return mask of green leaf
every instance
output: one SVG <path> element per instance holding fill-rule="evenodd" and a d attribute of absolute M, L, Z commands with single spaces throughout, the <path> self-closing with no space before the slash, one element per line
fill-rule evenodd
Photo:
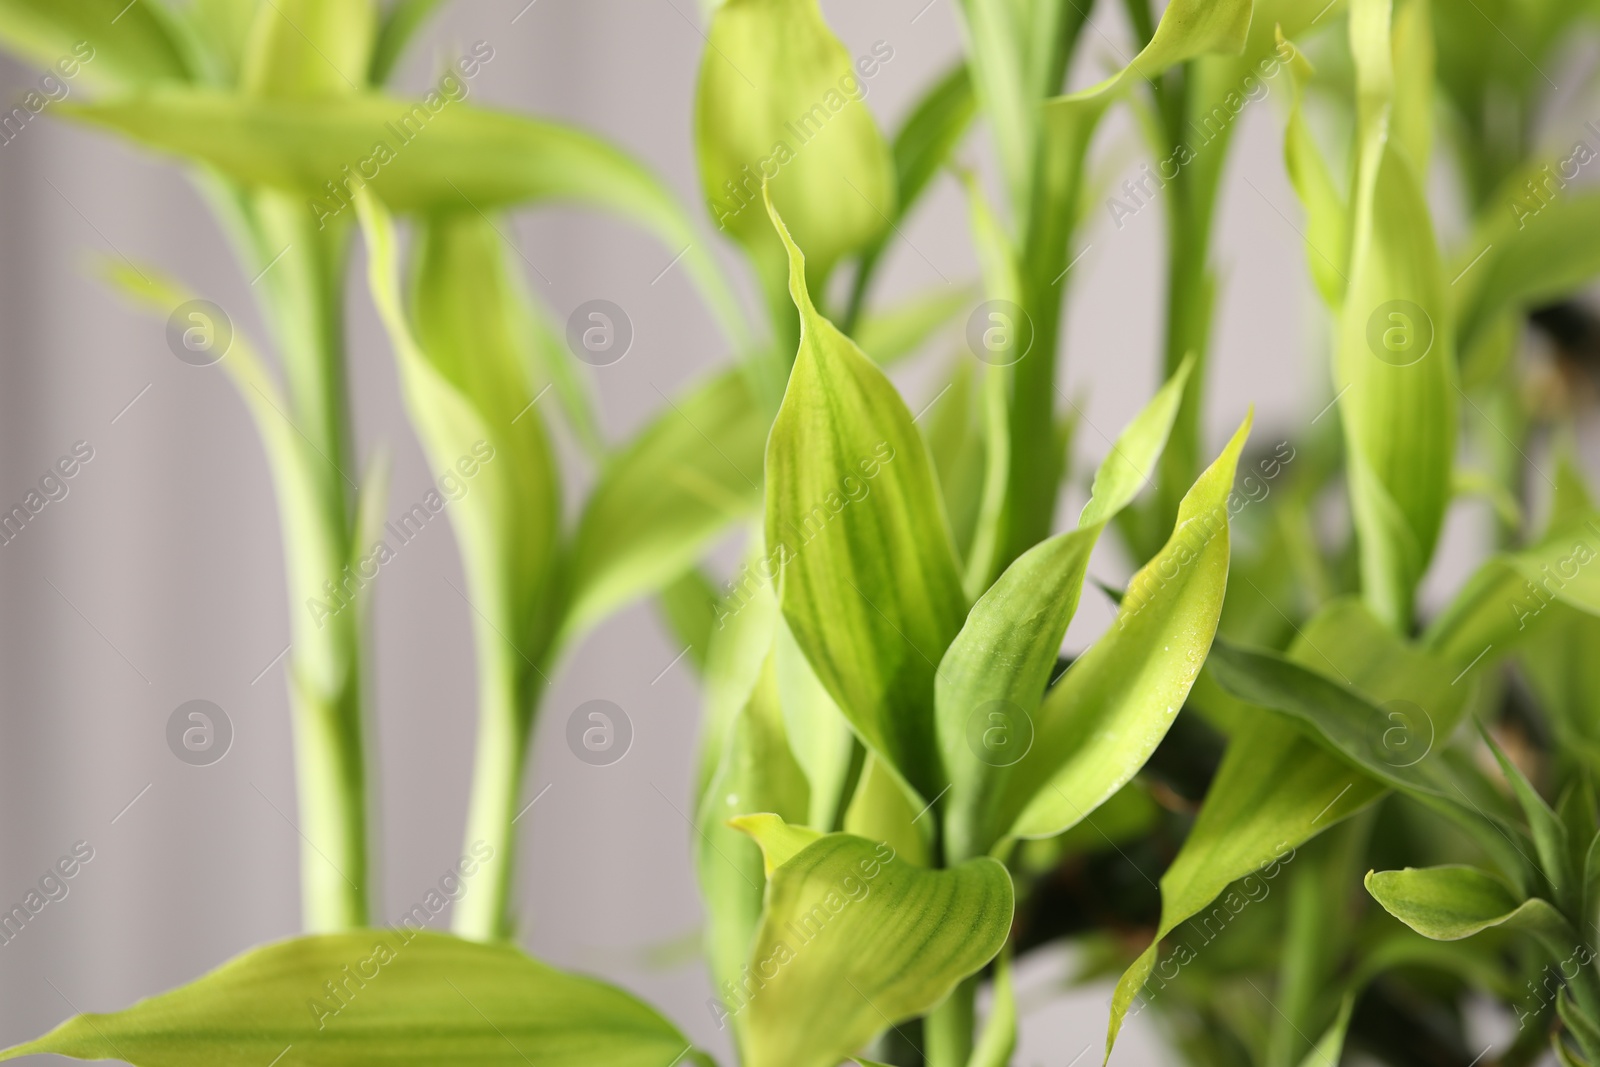
<path fill-rule="evenodd" d="M 863 742 L 928 799 L 939 793 L 941 773 L 933 735 L 932 709 L 935 666 L 959 628 L 966 609 L 947 526 L 927 450 L 902 399 L 884 374 L 810 304 L 803 257 L 773 207 L 772 218 L 791 255 L 791 292 L 801 317 L 801 347 L 767 447 L 766 536 L 769 566 L 782 566 L 782 608 L 797 643 Z"/>
<path fill-rule="evenodd" d="M 1582 871 L 1576 868 L 1566 827 L 1553 809 L 1542 798 L 1517 765 L 1510 760 L 1483 725 L 1479 723 L 1480 734 L 1494 756 L 1528 822 L 1543 874 L 1553 893 L 1555 904 L 1566 914 L 1577 914 L 1581 908 L 1583 894 Z"/>
<path fill-rule="evenodd" d="M 1189 372 L 1186 364 L 1122 433 L 1096 475 L 1093 491 L 1076 530 L 1050 539 L 1021 556 L 977 602 L 940 665 L 935 688 L 940 749 L 952 784 L 944 812 L 948 854 L 958 859 L 985 853 L 1007 828 L 1002 804 L 1011 768 L 1032 742 L 1032 719 L 1056 666 L 1061 644 L 1078 604 L 1090 555 L 1106 525 L 1148 482 L 1175 418 Z"/>
<path fill-rule="evenodd" d="M 750 957 L 750 995 L 728 1007 L 736 1013 L 748 1013 L 743 1047 L 745 1067 L 833 1067 L 887 1026 L 925 1013 L 940 1003 L 961 980 L 977 972 L 1000 950 L 1010 929 L 1013 906 L 1013 885 L 1003 866 L 985 857 L 949 870 L 928 870 L 912 865 L 887 846 L 847 834 L 828 834 L 778 865 L 769 879 L 764 917 Z M 764 848 L 788 848 L 787 843 L 770 842 L 773 826 L 767 823 L 759 839 Z"/>
<path fill-rule="evenodd" d="M 1425 709 L 1400 706 L 1380 707 L 1351 689 L 1277 654 L 1234 646 L 1218 638 L 1208 660 L 1208 669 L 1223 689 L 1249 705 L 1279 711 L 1301 726 L 1306 734 L 1375 779 L 1401 791 L 1449 817 L 1469 831 L 1491 855 L 1514 871 L 1523 867 L 1519 844 L 1528 843 L 1518 827 L 1491 817 L 1459 792 L 1449 772 L 1439 759 L 1427 760 L 1435 743 L 1443 747 L 1444 735 Z"/>
<path fill-rule="evenodd" d="M 774 296 L 782 290 L 786 257 L 761 208 L 763 183 L 809 258 L 809 281 L 819 288 L 839 259 L 871 243 L 886 227 L 895 210 L 895 177 L 889 149 L 863 101 L 870 78 L 886 60 L 881 53 L 863 57 L 861 69 L 830 30 L 815 0 L 728 0 L 712 16 L 696 94 L 696 143 L 702 186 L 717 225 L 745 246 Z"/>
<path fill-rule="evenodd" d="M 404 927 L 300 938 L 251 950 L 197 981 L 113 1014 L 77 1016 L 42 1038 L 0 1054 L 0 1059 L 47 1053 L 94 1060 L 118 1059 L 140 1067 L 227 1067 L 266 1064 L 293 1048 L 293 1061 L 311 1067 L 350 1067 L 380 1063 L 411 1067 L 451 1062 L 524 1067 L 535 1060 L 543 1067 L 660 1067 L 679 1056 L 706 1067 L 712 1063 L 655 1011 L 613 986 L 553 969 L 510 946 L 480 944 Z"/>
<path fill-rule="evenodd" d="M 1587 509 L 1564 516 L 1536 546 L 1517 552 L 1496 554 L 1482 564 L 1446 607 L 1430 623 L 1423 636 L 1424 644 L 1444 655 L 1466 662 L 1490 651 L 1502 656 L 1536 632 L 1557 640 L 1567 628 L 1550 621 L 1567 610 L 1600 618 L 1600 569 L 1590 565 L 1600 554 L 1600 514 Z M 1543 655 L 1554 647 L 1546 642 L 1533 642 L 1528 649 L 1530 655 Z M 1540 628 L 1540 619 L 1552 625 Z"/>
<path fill-rule="evenodd" d="M 1349 208 L 1336 184 L 1304 114 L 1303 103 L 1306 87 L 1315 72 L 1308 61 L 1297 49 L 1289 63 L 1292 90 L 1291 106 L 1285 134 L 1285 161 L 1290 178 L 1306 214 L 1305 244 L 1310 272 L 1325 302 L 1335 310 L 1341 305 L 1347 281 L 1349 246 Z M 1279 41 L 1285 43 L 1280 30 Z"/>
<path fill-rule="evenodd" d="M 1317 1043 L 1300 1062 L 1300 1067 L 1326 1067 L 1331 1064 L 1335 1065 L 1340 1062 L 1357 995 L 1352 993 L 1346 995 L 1342 1000 L 1335 1020 Z"/>
<path fill-rule="evenodd" d="M 1110 630 L 1070 667 L 1039 708 L 1033 750 L 1017 766 L 1007 788 L 1005 814 L 1021 809 L 1007 833 L 1020 837 L 1048 837 L 1072 827 L 1110 798 L 1140 770 L 1170 728 L 1202 666 L 1216 630 L 1226 586 L 1230 542 L 1229 521 L 1236 464 L 1252 424 L 1248 415 L 1224 450 L 1184 497 L 1171 538 L 1162 550 L 1133 577 Z"/>
<path fill-rule="evenodd" d="M 573 600 L 566 626 L 569 635 L 580 633 L 616 608 L 663 585 L 700 558 L 730 526 L 756 512 L 761 499 L 762 459 L 768 427 L 743 370 L 718 374 L 678 399 L 667 398 L 667 409 L 606 464 L 584 510 L 573 547 Z"/>
<path fill-rule="evenodd" d="M 1458 424 L 1453 317 L 1425 193 L 1416 167 L 1389 137 L 1395 79 L 1388 0 L 1353 0 L 1350 30 L 1360 89 L 1359 173 L 1353 198 L 1348 287 L 1339 325 L 1334 379 L 1344 394 L 1339 407 L 1347 439 L 1352 507 L 1360 545 L 1363 593 L 1378 614 L 1400 633 L 1411 629 L 1414 593 L 1432 557 L 1449 500 Z"/>
<path fill-rule="evenodd" d="M 63 111 L 153 148 L 214 167 L 243 184 L 272 186 L 306 197 L 306 216 L 321 223 L 346 216 L 354 192 L 365 186 L 395 212 L 429 214 L 451 211 L 490 211 L 522 204 L 562 201 L 613 212 L 650 229 L 673 254 L 686 248 L 683 261 L 731 338 L 738 340 L 745 333 L 741 314 L 704 242 L 673 195 L 652 173 L 624 152 L 581 130 L 436 96 L 434 106 L 369 92 L 316 100 L 264 99 L 211 91 L 160 89 L 89 105 L 63 105 Z"/>
<path fill-rule="evenodd" d="M 70 70 L 92 85 L 123 90 L 166 82 L 179 83 L 190 81 L 193 73 L 186 58 L 176 17 L 162 0 L 143 0 L 130 8 L 118 0 L 0 0 L 0 38 L 8 47 L 62 78 Z"/>
<path fill-rule="evenodd" d="M 970 288 L 941 286 L 936 290 L 914 297 L 900 304 L 864 317 L 851 334 L 858 347 L 881 366 L 890 366 L 919 351 L 927 341 L 975 303 L 974 291 Z"/>
<path fill-rule="evenodd" d="M 1432 159 L 1434 112 L 1435 57 L 1430 0 L 1400 0 L 1396 5 L 1392 35 L 1394 90 L 1391 137 L 1396 146 L 1405 153 L 1414 174 L 1426 176 Z"/>
<path fill-rule="evenodd" d="M 1470 867 L 1453 865 L 1427 868 L 1369 872 L 1364 882 L 1369 892 L 1385 910 L 1418 933 L 1433 940 L 1450 941 L 1468 938 L 1486 929 L 1503 926 L 1528 930 L 1567 946 L 1577 943 L 1566 922 L 1547 901 L 1535 898 L 1519 902 L 1503 884 L 1485 872 Z"/>
<path fill-rule="evenodd" d="M 661 615 L 669 630 L 684 647 L 689 661 L 697 671 L 704 672 L 709 654 L 720 597 L 710 580 L 700 567 L 689 567 L 679 577 L 662 586 L 657 602 Z"/>
<path fill-rule="evenodd" d="M 559 546 L 560 491 L 553 453 L 533 399 L 525 337 L 517 328 L 521 291 L 505 260 L 506 250 L 493 223 L 473 212 L 432 219 L 419 233 L 413 301 L 416 325 L 413 331 L 401 301 L 394 227 L 382 210 L 366 202 L 363 217 L 371 258 L 371 288 L 396 352 L 409 410 L 442 486 L 453 498 L 448 510 L 459 537 L 472 602 L 492 628 L 479 634 L 481 642 L 496 647 L 509 640 L 523 656 L 538 661 L 555 621 L 550 589 Z"/>
<path fill-rule="evenodd" d="M 1114 995 L 1107 1048 L 1109 1054 L 1126 1012 L 1153 969 L 1162 939 L 1213 901 L 1234 881 L 1269 864 L 1281 864 L 1304 842 L 1377 801 L 1385 792 L 1384 786 L 1273 715 L 1246 719 L 1232 738 L 1190 834 L 1161 881 L 1162 917 L 1154 942 L 1121 977 Z M 1467 691 L 1451 684 L 1459 668 L 1404 644 L 1358 601 L 1336 600 L 1303 627 L 1290 655 L 1293 660 L 1350 685 L 1376 701 L 1403 701 L 1426 710 L 1439 737 L 1447 737 L 1458 719 Z"/>
<path fill-rule="evenodd" d="M 369 77 L 370 84 L 377 86 L 386 84 L 412 38 L 442 4 L 443 0 L 396 0 L 384 14 L 373 49 Z"/>
<path fill-rule="evenodd" d="M 252 95 L 306 99 L 355 93 L 366 87 L 378 17 L 376 0 L 273 0 L 260 6 L 245 50 L 240 78 L 241 88 Z"/>
<path fill-rule="evenodd" d="M 1510 205 L 1510 212 L 1495 212 L 1466 248 L 1461 285 L 1465 290 L 1458 302 L 1462 343 L 1471 343 L 1491 327 L 1502 312 L 1527 308 L 1579 292 L 1600 273 L 1600 249 L 1582 237 L 1600 227 L 1600 192 L 1573 188 L 1550 195 L 1541 159 L 1512 177 L 1491 202 Z M 1481 262 L 1470 263 L 1482 252 Z"/>

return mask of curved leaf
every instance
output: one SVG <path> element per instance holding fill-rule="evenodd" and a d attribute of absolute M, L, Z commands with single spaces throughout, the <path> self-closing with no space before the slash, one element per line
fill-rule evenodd
<path fill-rule="evenodd" d="M 1369 892 L 1385 910 L 1418 933 L 1433 940 L 1450 941 L 1468 938 L 1487 929 L 1505 925 L 1534 931 L 1560 942 L 1577 943 L 1568 925 L 1548 902 L 1535 898 L 1519 902 L 1499 880 L 1472 867 L 1456 866 L 1369 872 L 1364 881 Z"/>
<path fill-rule="evenodd" d="M 1246 718 L 1231 740 L 1193 828 L 1161 882 L 1162 918 L 1152 945 L 1123 973 L 1114 994 L 1106 1047 L 1108 1056 L 1129 1007 L 1152 971 L 1164 937 L 1209 904 L 1234 881 L 1266 865 L 1284 863 L 1301 844 L 1370 805 L 1384 794 L 1385 787 L 1276 717 Z M 1448 736 L 1460 714 L 1467 689 L 1450 685 L 1459 670 L 1452 664 L 1406 645 L 1356 600 L 1335 601 L 1302 628 L 1290 657 L 1379 701 L 1403 700 L 1426 711 L 1438 737 Z"/>
<path fill-rule="evenodd" d="M 428 214 L 466 210 L 489 211 L 526 203 L 559 200 L 613 212 L 651 230 L 674 253 L 685 248 L 684 261 L 731 338 L 742 339 L 744 330 L 739 310 L 710 254 L 679 203 L 654 175 L 624 152 L 581 130 L 516 114 L 487 110 L 436 95 L 429 104 L 368 92 L 312 101 L 267 99 L 210 91 L 162 88 L 92 105 L 63 105 L 63 111 L 158 150 L 210 165 L 243 184 L 272 186 L 305 196 L 307 216 L 323 222 L 345 216 L 355 191 L 367 186 L 395 212 Z"/>
<path fill-rule="evenodd" d="M 1411 629 L 1414 593 L 1431 559 L 1450 498 L 1457 427 L 1456 352 L 1453 319 L 1427 200 L 1416 166 L 1390 138 L 1395 81 L 1389 0 L 1354 0 L 1350 25 L 1360 95 L 1359 174 L 1353 199 L 1348 286 L 1340 321 L 1335 366 L 1336 385 L 1346 393 L 1339 407 L 1345 429 L 1351 468 L 1351 500 L 1361 553 L 1363 592 L 1378 614 L 1400 633 Z"/>
<path fill-rule="evenodd" d="M 888 846 L 847 834 L 828 834 L 776 865 L 768 884 L 764 917 L 750 959 L 747 996 L 731 1008 L 747 1015 L 743 1062 L 749 1067 L 832 1067 L 888 1026 L 925 1013 L 943 1001 L 959 981 L 976 972 L 997 954 L 1011 928 L 1013 887 L 1004 866 L 986 857 L 949 870 L 927 870 L 908 863 Z M 746 825 L 766 849 L 788 850 L 792 844 L 774 839 L 774 824 Z"/>
<path fill-rule="evenodd" d="M 932 707 L 935 666 L 959 628 L 966 609 L 947 526 L 927 450 L 894 384 L 810 304 L 802 255 L 773 208 L 770 213 L 791 255 L 791 291 L 801 317 L 801 346 L 767 449 L 766 539 L 769 565 L 782 568 L 782 609 L 796 640 L 824 685 L 870 749 L 927 798 L 939 793 L 941 773 L 933 735 Z"/>
<path fill-rule="evenodd" d="M 1009 754 L 973 745 L 973 738 L 991 738 L 998 744 L 1026 745 L 1022 732 L 1033 733 L 1020 719 L 1034 715 L 1056 665 L 1060 646 L 1077 607 L 1091 552 L 1105 526 L 1149 481 L 1175 418 L 1189 372 L 1187 363 L 1122 433 L 1096 475 L 1093 491 L 1077 530 L 1048 540 L 1021 556 L 978 601 L 942 661 L 935 686 L 940 749 L 952 784 L 945 808 L 946 848 L 955 859 L 985 853 L 1006 827 L 997 823 L 1010 765 Z"/>
<path fill-rule="evenodd" d="M 1236 464 L 1252 424 L 1248 416 L 1225 448 L 1184 497 L 1170 541 L 1130 582 L 1111 630 L 1074 663 L 1040 706 L 1033 750 L 1017 766 L 1008 786 L 1003 818 L 1020 809 L 1006 833 L 1019 837 L 1048 837 L 1076 825 L 1132 779 L 1165 736 L 1200 671 L 1216 631 L 1226 587 L 1230 547 L 1229 521 Z"/>
<path fill-rule="evenodd" d="M 119 1059 L 140 1067 L 243 1067 L 271 1063 L 292 1048 L 292 1062 L 310 1067 L 358 1067 L 376 1063 L 407 1067 L 463 1062 L 499 1067 L 661 1067 L 678 1056 L 706 1067 L 712 1063 L 655 1011 L 617 988 L 553 969 L 508 946 L 485 945 L 404 927 L 300 938 L 251 950 L 197 981 L 113 1014 L 77 1016 L 42 1038 L 0 1054 L 0 1060 L 49 1052 L 81 1059 Z"/>

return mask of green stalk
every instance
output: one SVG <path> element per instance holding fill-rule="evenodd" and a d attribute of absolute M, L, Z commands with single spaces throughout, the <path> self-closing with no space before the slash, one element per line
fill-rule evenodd
<path fill-rule="evenodd" d="M 975 1002 L 978 985 L 977 975 L 962 981 L 951 993 L 947 1000 L 926 1017 L 924 1030 L 927 1067 L 965 1067 L 971 1056 L 975 1042 L 976 1018 Z"/>
<path fill-rule="evenodd" d="M 305 440 L 304 473 L 314 487 L 315 514 L 284 514 L 293 642 L 289 667 L 296 746 L 300 825 L 303 922 L 311 932 L 335 932 L 369 923 L 368 859 L 362 679 L 364 605 L 345 575 L 355 556 L 357 486 L 348 473 L 353 452 L 345 374 L 342 300 L 347 234 L 342 228 L 318 231 L 304 205 L 285 195 L 261 194 L 253 203 L 262 266 L 282 254 L 261 279 L 283 357 L 290 410 L 281 413 Z M 330 615 L 311 611 L 312 600 L 339 607 Z"/>
<path fill-rule="evenodd" d="M 517 819 L 540 678 L 505 638 L 479 616 L 476 632 L 480 677 L 479 729 L 464 847 L 469 854 L 488 854 L 471 886 L 454 908 L 452 928 L 460 937 L 482 942 L 511 939 L 515 932 L 512 898 L 514 889 Z"/>

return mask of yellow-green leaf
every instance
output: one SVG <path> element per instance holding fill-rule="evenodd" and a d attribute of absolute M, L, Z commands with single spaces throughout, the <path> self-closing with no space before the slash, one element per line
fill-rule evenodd
<path fill-rule="evenodd" d="M 828 834 L 776 865 L 769 880 L 761 928 L 751 951 L 747 994 L 727 1006 L 736 1015 L 747 1014 L 742 1048 L 745 1067 L 833 1067 L 890 1025 L 925 1013 L 944 1000 L 959 981 L 975 973 L 998 953 L 1010 929 L 1013 907 L 1012 881 L 1002 865 L 985 857 L 948 870 L 929 870 L 913 865 L 888 846 L 848 834 Z M 771 834 L 760 834 L 764 847 Z"/>
<path fill-rule="evenodd" d="M 941 773 L 933 736 L 932 706 L 935 667 L 959 628 L 966 608 L 945 518 L 927 451 L 907 408 L 890 380 L 810 304 L 802 255 L 773 209 L 772 218 L 791 256 L 791 292 L 801 320 L 800 350 L 767 447 L 766 537 L 769 566 L 782 568 L 782 609 L 792 632 L 816 673 L 866 744 L 927 798 L 939 793 Z"/>
<path fill-rule="evenodd" d="M 193 77 L 183 41 L 180 21 L 162 0 L 146 0 L 130 6 L 123 0 L 0 0 L 0 40 L 58 78 L 81 78 L 88 84 L 124 90 L 162 83 L 184 83 Z"/>
<path fill-rule="evenodd" d="M 316 100 L 274 99 L 170 87 L 88 105 L 62 105 L 79 119 L 115 131 L 149 147 L 209 165 L 243 184 L 272 186 L 305 198 L 306 217 L 324 225 L 350 216 L 354 193 L 366 187 L 395 212 L 429 214 L 454 211 L 490 211 L 522 204 L 562 201 L 613 212 L 652 231 L 673 256 L 678 252 L 731 338 L 743 338 L 742 316 L 703 240 L 675 197 L 648 169 L 619 149 L 578 129 L 521 115 L 484 109 L 436 93 L 430 101 L 406 100 L 370 92 Z"/>
<path fill-rule="evenodd" d="M 870 69 L 875 75 L 894 49 L 883 42 L 858 65 L 828 27 L 816 0 L 727 0 L 712 17 L 696 95 L 696 144 L 703 188 L 716 223 L 747 248 L 770 288 L 781 292 L 786 256 L 761 207 L 763 182 L 770 183 L 771 198 L 808 254 L 811 283 L 819 286 L 842 256 L 866 246 L 884 230 L 895 210 L 895 172 L 888 147 L 864 102 Z"/>
<path fill-rule="evenodd" d="M 659 1067 L 678 1058 L 708 1067 L 712 1063 L 656 1011 L 613 986 L 553 969 L 510 946 L 481 944 L 403 927 L 295 939 L 252 950 L 196 981 L 117 1013 L 77 1016 L 38 1040 L 0 1053 L 0 1059 L 50 1053 L 88 1060 L 121 1060 L 139 1067 L 244 1067 L 267 1064 L 290 1053 L 293 1062 L 311 1067 L 367 1067 L 375 1062 L 401 1067 L 432 1067 L 445 1062 L 469 1062 L 491 1067 Z"/>
<path fill-rule="evenodd" d="M 1108 522 L 1130 502 L 1150 478 L 1170 432 L 1189 373 L 1187 364 L 1125 429 L 1097 473 L 1092 494 L 1076 530 L 1047 540 L 1020 557 L 976 603 L 942 661 L 936 684 L 937 716 L 941 753 L 952 784 L 944 809 L 947 853 L 957 858 L 983 854 L 1005 830 L 1003 808 L 1010 769 L 1032 746 L 1032 719 L 1056 665 L 1061 643 L 1075 613 L 1091 552 Z"/>

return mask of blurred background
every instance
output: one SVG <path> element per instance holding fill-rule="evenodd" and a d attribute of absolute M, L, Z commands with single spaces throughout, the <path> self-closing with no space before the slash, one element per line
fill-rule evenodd
<path fill-rule="evenodd" d="M 251 292 L 195 190 L 169 163 L 60 121 L 42 121 L 0 148 L 0 503 L 7 510 L 80 441 L 93 452 L 69 490 L 0 550 L 0 902 L 7 908 L 80 840 L 94 853 L 69 890 L 0 951 L 0 1045 L 31 1037 L 76 1011 L 106 1011 L 191 979 L 251 945 L 298 931 L 298 835 L 282 657 L 289 639 L 278 522 L 262 445 L 221 370 L 185 365 L 168 350 L 164 323 L 132 310 L 94 276 L 98 257 L 153 263 L 226 308 L 238 328 L 265 344 Z M 520 858 L 523 946 L 556 965 L 600 974 L 645 996 L 715 1054 L 729 1049 L 706 1005 L 712 991 L 696 948 L 701 918 L 685 818 L 700 705 L 695 677 L 650 605 L 637 605 L 604 625 L 570 655 L 546 700 L 530 776 Z M 481 40 L 494 54 L 470 88 L 476 102 L 567 119 L 613 138 L 656 167 L 687 203 L 699 200 L 690 136 L 693 86 L 704 43 L 694 0 L 475 0 L 446 7 L 398 83 L 419 90 L 442 64 Z M 421 899 L 459 858 L 472 750 L 475 697 L 470 615 L 451 529 L 432 523 L 377 579 L 373 672 L 381 918 L 392 921 Z M 1299 432 L 1329 401 L 1324 322 L 1305 273 L 1298 208 L 1279 155 L 1286 86 L 1269 83 L 1268 97 L 1245 108 L 1217 229 L 1223 280 L 1207 419 L 1214 446 L 1255 405 L 1258 444 Z M 610 299 L 629 313 L 637 338 L 624 361 L 591 373 L 609 439 L 630 434 L 684 384 L 732 358 L 673 255 L 633 228 L 593 215 L 546 211 L 519 216 L 516 235 L 532 286 L 559 322 L 586 300 Z M 1063 355 L 1066 389 L 1085 414 L 1073 459 L 1079 482 L 1158 383 L 1163 211 L 1159 202 L 1116 224 L 1108 209 L 1091 209 L 1071 290 Z M 829 20 L 854 55 L 883 41 L 894 53 L 870 85 L 868 103 L 888 128 L 961 50 L 954 0 L 823 1 Z M 362 464 L 385 448 L 394 459 L 389 511 L 399 516 L 434 484 L 401 406 L 392 357 L 360 283 L 348 311 Z M 1021 968 L 1022 1065 L 1091 1064 L 1103 1038 L 1108 988 L 1065 989 L 1070 959 L 1044 953 Z M 976 277 L 963 197 L 947 177 L 893 246 L 884 299 Z M 612 700 L 632 718 L 635 739 L 626 758 L 605 768 L 582 764 L 562 741 L 568 715 L 588 699 Z M 167 747 L 167 721 L 179 704 L 201 698 L 221 707 L 234 729 L 227 757 L 206 767 L 185 764 Z M 1103 4 L 1084 39 L 1092 71 L 1121 65 L 1131 51 L 1119 11 Z M 1479 512 L 1458 507 L 1433 577 L 1457 580 L 1481 546 Z M 1124 109 L 1100 136 L 1113 187 L 1146 161 Z M 1132 1020 L 1118 1062 L 1163 1062 L 1149 1019 Z M 1080 649 L 1110 621 L 1109 602 L 1090 592 L 1068 641 Z M 0 100 L 20 96 L 38 73 L 0 59 Z M 1129 571 L 1108 539 L 1092 573 L 1115 584 Z M 899 375 L 913 410 L 932 397 L 914 363 Z M 943 360 L 961 345 L 958 321 L 925 357 Z M 964 156 L 982 171 L 988 138 L 978 130 Z M 1082 505 L 1081 486 L 1066 497 L 1064 513 Z M 574 461 L 571 485 L 591 477 Z"/>

